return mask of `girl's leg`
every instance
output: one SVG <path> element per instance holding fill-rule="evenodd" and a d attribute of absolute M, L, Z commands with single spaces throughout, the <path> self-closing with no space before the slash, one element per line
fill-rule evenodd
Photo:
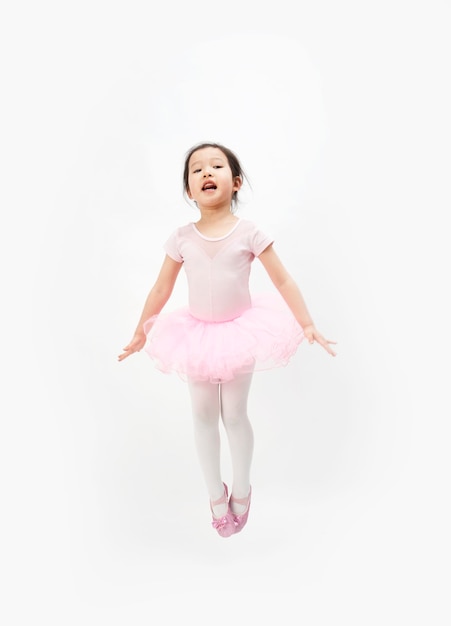
<path fill-rule="evenodd" d="M 188 385 L 191 397 L 194 428 L 194 437 L 201 468 L 211 501 L 217 501 L 224 493 L 224 487 L 220 470 L 220 445 L 219 422 L 220 407 L 219 394 L 219 385 L 200 381 L 189 381 Z M 227 513 L 227 504 L 221 504 L 212 508 L 215 517 L 221 517 Z"/>
<path fill-rule="evenodd" d="M 247 414 L 247 401 L 253 373 L 241 375 L 229 382 L 221 384 L 220 397 L 221 417 L 228 437 L 233 471 L 233 495 L 237 498 L 247 498 L 250 491 L 250 475 L 254 443 L 253 430 Z M 245 511 L 246 505 L 237 504 L 234 508 L 234 513 L 239 514 Z"/>

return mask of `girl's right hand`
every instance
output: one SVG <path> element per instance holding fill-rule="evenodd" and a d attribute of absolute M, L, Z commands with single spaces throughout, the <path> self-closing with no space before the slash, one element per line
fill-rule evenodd
<path fill-rule="evenodd" d="M 121 361 L 123 360 L 132 354 L 141 350 L 144 346 L 146 342 L 146 336 L 143 334 L 135 334 L 133 338 L 128 345 L 123 348 L 123 353 L 118 356 L 118 360 Z"/>

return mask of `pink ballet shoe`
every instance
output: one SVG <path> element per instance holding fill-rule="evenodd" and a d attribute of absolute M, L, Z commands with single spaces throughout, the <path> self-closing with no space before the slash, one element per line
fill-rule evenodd
<path fill-rule="evenodd" d="M 231 510 L 235 527 L 235 533 L 240 532 L 246 524 L 248 519 L 249 511 L 251 502 L 251 498 L 252 488 L 249 489 L 249 495 L 245 498 L 236 498 L 232 495 L 230 499 L 230 503 L 234 503 L 242 505 L 247 505 L 247 507 L 243 513 L 239 515 L 232 512 Z"/>
<path fill-rule="evenodd" d="M 210 508 L 212 513 L 213 519 L 212 524 L 213 528 L 217 531 L 220 536 L 226 538 L 230 536 L 235 533 L 235 525 L 234 518 L 230 510 L 229 505 L 227 512 L 224 516 L 218 518 L 214 516 L 213 511 L 213 507 L 222 504 L 228 503 L 228 490 L 227 486 L 224 482 L 224 492 L 223 496 L 214 502 L 210 501 Z"/>

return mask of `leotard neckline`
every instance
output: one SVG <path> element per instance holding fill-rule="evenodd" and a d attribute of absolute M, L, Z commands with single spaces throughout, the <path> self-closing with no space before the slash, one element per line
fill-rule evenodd
<path fill-rule="evenodd" d="M 204 235 L 199 231 L 194 222 L 192 222 L 192 226 L 196 233 L 203 239 L 209 241 L 219 241 L 224 239 L 231 235 L 235 230 L 238 226 L 241 221 L 241 218 L 238 218 L 236 222 L 230 231 L 229 231 L 224 235 L 223 236 L 214 238 L 208 237 Z"/>

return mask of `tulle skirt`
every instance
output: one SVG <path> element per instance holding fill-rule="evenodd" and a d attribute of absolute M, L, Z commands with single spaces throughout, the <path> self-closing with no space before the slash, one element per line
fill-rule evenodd
<path fill-rule="evenodd" d="M 187 307 L 168 313 L 155 316 L 145 322 L 144 327 L 147 338 L 145 350 L 155 362 L 157 368 L 166 373 L 177 372 L 184 380 L 191 379 L 216 383 L 230 381 L 239 373 L 249 372 L 273 368 L 287 365 L 304 338 L 303 332 L 287 305 L 278 294 L 269 293 L 256 296 L 252 299 L 252 306 L 235 319 L 222 322 L 211 322 L 199 320 L 191 315 Z"/>

